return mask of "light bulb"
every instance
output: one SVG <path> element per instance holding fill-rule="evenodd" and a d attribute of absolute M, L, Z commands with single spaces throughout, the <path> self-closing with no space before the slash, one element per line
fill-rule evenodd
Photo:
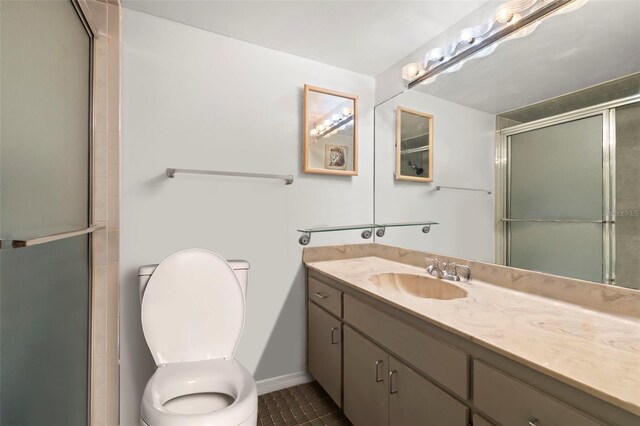
<path fill-rule="evenodd" d="M 318 132 L 322 132 L 325 128 L 326 127 L 322 124 L 321 124 L 317 126 L 316 129 Z"/>
<path fill-rule="evenodd" d="M 334 123 L 340 121 L 341 117 L 340 114 L 333 114 L 332 116 L 332 120 Z"/>
<path fill-rule="evenodd" d="M 316 136 L 318 134 L 318 130 L 314 128 L 315 129 L 312 129 L 310 133 L 312 137 L 313 136 Z"/>
<path fill-rule="evenodd" d="M 344 108 L 343 109 L 343 115 L 347 117 L 351 115 L 351 109 L 347 107 L 346 107 Z"/>
<path fill-rule="evenodd" d="M 503 24 L 511 21 L 514 15 L 511 11 L 505 8 L 503 8 L 498 11 L 495 18 L 497 22 L 501 23 Z"/>
<path fill-rule="evenodd" d="M 330 119 L 329 121 L 328 119 L 324 121 L 324 126 L 328 128 L 329 127 L 330 127 L 332 123 Z"/>
<path fill-rule="evenodd" d="M 408 80 L 408 81 L 412 80 L 422 72 L 422 68 L 421 64 L 417 63 L 412 63 L 404 66 L 402 70 L 403 79 Z"/>
<path fill-rule="evenodd" d="M 461 36 L 460 34 L 460 39 L 465 42 L 469 44 L 473 44 L 475 40 L 475 38 L 472 33 L 469 29 L 462 31 Z"/>
<path fill-rule="evenodd" d="M 514 24 L 523 18 L 522 17 L 520 14 L 516 13 L 517 14 L 513 14 L 511 18 L 508 22 L 510 25 Z"/>

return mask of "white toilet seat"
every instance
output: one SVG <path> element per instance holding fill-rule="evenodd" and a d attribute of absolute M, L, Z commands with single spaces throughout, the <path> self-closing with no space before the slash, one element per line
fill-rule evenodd
<path fill-rule="evenodd" d="M 239 363 L 234 358 L 174 363 L 159 367 L 147 384 L 143 396 L 141 407 L 141 420 L 149 425 L 177 426 L 242 425 L 255 425 L 257 420 L 257 388 L 254 380 L 250 373 Z M 204 393 L 219 393 L 228 395 L 234 400 L 230 405 L 217 411 L 209 412 L 184 414 L 172 412 L 163 405 L 169 401 L 175 398 Z"/>

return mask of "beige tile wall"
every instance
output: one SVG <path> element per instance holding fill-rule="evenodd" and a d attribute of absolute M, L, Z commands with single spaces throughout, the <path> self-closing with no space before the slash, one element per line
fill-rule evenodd
<path fill-rule="evenodd" d="M 120 143 L 120 7 L 118 1 L 94 0 L 80 0 L 80 4 L 91 25 L 95 35 L 94 54 L 94 91 L 93 204 L 93 223 L 105 225 L 105 229 L 95 232 L 93 239 L 92 363 L 91 380 L 91 425 L 119 425 L 119 280 L 118 275 L 119 265 Z"/>

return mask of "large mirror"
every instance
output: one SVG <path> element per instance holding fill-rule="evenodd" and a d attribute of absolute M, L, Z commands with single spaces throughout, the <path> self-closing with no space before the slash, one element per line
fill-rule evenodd
<path fill-rule="evenodd" d="M 640 37 L 640 1 L 589 1 L 574 12 L 547 17 L 526 37 L 508 39 L 477 58 L 468 59 L 460 68 L 425 81 L 375 107 L 375 223 L 432 220 L 439 223 L 426 235 L 409 228 L 392 229 L 376 242 L 452 256 L 479 260 L 598 282 L 640 289 L 640 49 L 636 46 Z M 433 159 L 433 181 L 420 186 L 394 179 L 395 117 L 399 107 L 427 112 L 438 119 L 433 141 L 438 150 Z"/>

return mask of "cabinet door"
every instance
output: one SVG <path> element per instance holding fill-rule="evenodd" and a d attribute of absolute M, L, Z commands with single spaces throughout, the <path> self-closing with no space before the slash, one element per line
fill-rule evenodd
<path fill-rule="evenodd" d="M 382 350 L 349 327 L 344 325 L 344 413 L 355 426 L 384 426 L 388 424 L 388 355 Z"/>
<path fill-rule="evenodd" d="M 311 374 L 332 398 L 338 406 L 342 406 L 342 343 L 341 322 L 337 319 L 313 303 L 308 303 L 308 369 Z"/>
<path fill-rule="evenodd" d="M 468 408 L 399 361 L 390 356 L 389 361 L 389 424 L 399 426 L 414 425 L 437 426 L 466 426 L 468 422 Z"/>

